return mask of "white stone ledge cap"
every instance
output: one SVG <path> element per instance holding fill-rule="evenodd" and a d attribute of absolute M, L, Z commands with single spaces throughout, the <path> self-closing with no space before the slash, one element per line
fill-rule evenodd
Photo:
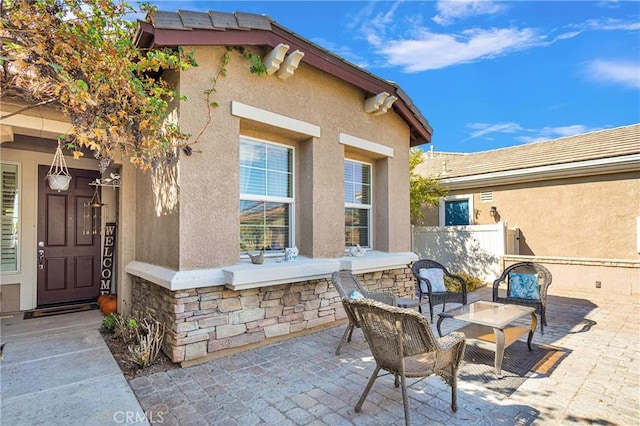
<path fill-rule="evenodd" d="M 340 270 L 348 270 L 355 274 L 401 268 L 418 259 L 417 255 L 411 252 L 401 253 L 390 253 L 375 251 L 368 251 L 364 257 L 355 257 L 345 256 L 340 258 L 324 259 L 313 259 L 301 257 L 296 261 L 285 262 L 280 258 L 265 258 L 264 263 L 260 265 L 253 264 L 247 259 L 242 259 L 239 264 L 221 268 L 203 269 L 176 271 L 168 268 L 137 261 L 130 262 L 126 267 L 126 272 L 132 275 L 137 276 L 173 291 L 204 287 L 225 285 L 230 289 L 239 290 L 263 287 L 329 277 L 334 272 Z"/>
<path fill-rule="evenodd" d="M 340 258 L 340 270 L 345 270 L 353 272 L 354 274 L 372 272 L 383 270 L 402 268 L 415 261 L 418 260 L 418 256 L 412 252 L 391 253 L 376 251 L 368 251 L 365 256 L 359 257 L 355 257 L 347 256 Z"/>
<path fill-rule="evenodd" d="M 291 283 L 323 278 L 330 276 L 333 272 L 338 270 L 340 263 L 337 259 L 311 259 L 299 256 L 299 260 L 285 262 L 278 258 L 266 258 L 263 264 L 259 265 L 255 265 L 245 261 L 237 265 L 223 268 L 227 286 L 235 290 L 240 290 L 259 287 L 263 287 L 287 283 Z"/>
<path fill-rule="evenodd" d="M 219 268 L 190 270 L 177 271 L 167 268 L 143 262 L 133 261 L 126 266 L 126 272 L 130 274 L 144 279 L 159 285 L 169 290 L 173 291 L 212 286 L 225 285 L 223 269 Z"/>

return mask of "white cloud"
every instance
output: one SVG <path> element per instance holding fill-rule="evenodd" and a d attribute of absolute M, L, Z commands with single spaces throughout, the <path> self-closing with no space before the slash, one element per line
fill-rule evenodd
<path fill-rule="evenodd" d="M 510 134 L 525 130 L 519 124 L 512 122 L 506 122 L 504 123 L 497 123 L 493 124 L 485 123 L 469 123 L 465 126 L 469 128 L 473 131 L 468 138 L 464 141 L 468 140 L 486 136 L 492 133 L 505 133 Z"/>
<path fill-rule="evenodd" d="M 640 63 L 635 62 L 595 60 L 586 64 L 585 72 L 590 79 L 601 82 L 619 84 L 633 88 L 640 88 Z"/>
<path fill-rule="evenodd" d="M 635 20 L 623 20 L 610 18 L 593 19 L 578 24 L 568 25 L 563 28 L 544 31 L 540 29 L 528 27 L 522 28 L 514 26 L 502 28 L 472 28 L 459 32 L 435 32 L 424 25 L 420 13 L 401 17 L 400 8 L 404 2 L 395 2 L 385 11 L 375 13 L 371 3 L 358 14 L 353 26 L 359 28 L 363 37 L 374 50 L 386 60 L 385 66 L 400 67 L 406 72 L 419 72 L 445 68 L 451 66 L 479 61 L 488 60 L 537 47 L 544 47 L 566 40 L 575 38 L 588 31 L 635 31 L 640 29 L 640 23 Z M 439 1 L 435 4 L 439 15 L 434 20 L 444 22 L 473 15 L 497 13 L 505 7 L 503 3 L 481 0 L 456 0 L 454 1 Z M 403 35 L 395 35 L 401 27 Z"/>
<path fill-rule="evenodd" d="M 618 19 L 610 18 L 606 18 L 608 19 L 589 20 L 585 22 L 582 26 L 592 30 L 613 31 L 619 30 L 634 31 L 640 30 L 640 22 L 636 21 L 625 21 Z"/>
<path fill-rule="evenodd" d="M 577 124 L 579 125 L 573 125 L 554 127 L 545 127 L 541 129 L 526 129 L 530 134 L 516 137 L 516 140 L 524 143 L 529 143 L 554 139 L 592 132 L 603 129 Z"/>
<path fill-rule="evenodd" d="M 524 128 L 516 122 L 503 122 L 501 123 L 467 123 L 466 127 L 471 130 L 471 134 L 466 140 L 481 138 L 487 140 L 493 140 L 491 134 L 519 134 L 514 136 L 514 140 L 523 143 L 529 143 L 554 139 L 592 132 L 602 128 L 595 128 L 580 124 L 554 127 L 544 127 L 540 129 L 532 129 Z"/>
<path fill-rule="evenodd" d="M 472 16 L 498 13 L 507 7 L 502 3 L 496 3 L 492 1 L 484 0 L 447 0 L 436 2 L 436 9 L 439 14 L 432 18 L 435 23 L 445 26 L 452 24 L 454 21 Z"/>
<path fill-rule="evenodd" d="M 458 64 L 472 62 L 481 59 L 488 59 L 536 46 L 544 43 L 544 38 L 538 36 L 533 29 L 523 29 L 510 28 L 506 29 L 490 29 L 486 30 L 478 29 L 468 30 L 459 35 L 453 34 L 439 34 L 426 31 L 422 31 L 415 39 L 399 40 L 391 40 L 379 45 L 379 53 L 387 57 L 389 64 L 393 66 L 402 66 L 406 72 L 417 72 L 442 68 Z"/>

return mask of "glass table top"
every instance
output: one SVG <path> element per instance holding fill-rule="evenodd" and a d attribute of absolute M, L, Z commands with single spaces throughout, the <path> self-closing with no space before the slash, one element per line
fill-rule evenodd
<path fill-rule="evenodd" d="M 475 324 L 485 325 L 490 327 L 503 328 L 517 319 L 535 311 L 535 308 L 523 306 L 506 304 L 484 301 L 479 301 L 437 314 L 443 318 L 451 318 Z"/>

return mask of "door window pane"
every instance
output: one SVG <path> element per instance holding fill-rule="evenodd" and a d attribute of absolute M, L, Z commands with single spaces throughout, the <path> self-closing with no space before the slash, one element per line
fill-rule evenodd
<path fill-rule="evenodd" d="M 469 225 L 469 200 L 459 200 L 457 201 L 445 201 L 445 226 Z"/>

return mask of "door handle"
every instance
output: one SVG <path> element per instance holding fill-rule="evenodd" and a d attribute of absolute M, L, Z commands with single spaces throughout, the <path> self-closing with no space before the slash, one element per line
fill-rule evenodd
<path fill-rule="evenodd" d="M 44 259 L 45 253 L 43 249 L 39 249 L 38 252 L 38 269 L 44 269 Z"/>

